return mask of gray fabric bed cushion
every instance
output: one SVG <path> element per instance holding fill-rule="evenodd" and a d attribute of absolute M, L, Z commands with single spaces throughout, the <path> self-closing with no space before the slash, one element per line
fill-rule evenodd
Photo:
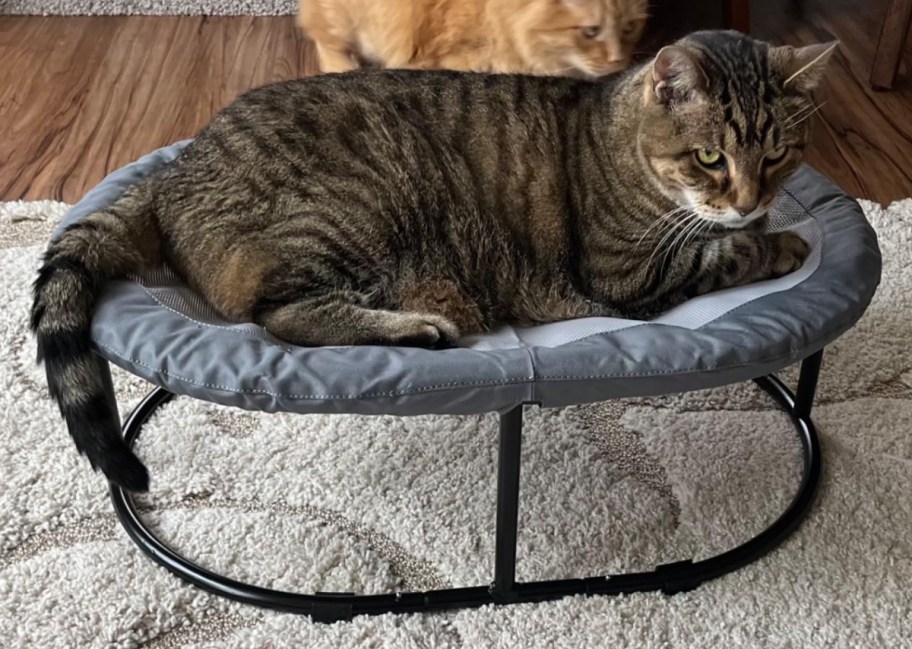
<path fill-rule="evenodd" d="M 812 255 L 800 270 L 783 278 L 699 297 L 649 322 L 601 318 L 589 318 L 524 329 L 506 327 L 487 335 L 465 338 L 458 349 L 439 351 L 371 346 L 301 349 L 278 340 L 256 325 L 226 322 L 167 269 L 133 281 L 111 282 L 101 298 L 91 327 L 99 354 L 117 365 L 175 393 L 248 409 L 270 411 L 411 414 L 503 411 L 523 402 L 559 406 L 625 396 L 658 394 L 705 388 L 748 379 L 781 369 L 822 348 L 854 324 L 867 307 L 880 280 L 881 261 L 875 234 L 857 203 L 812 169 L 804 168 L 787 184 L 772 215 L 773 228 L 798 230 L 812 245 Z M 114 200 L 124 188 L 179 154 L 184 142 L 157 151 L 111 174 L 65 216 L 61 229 Z"/>

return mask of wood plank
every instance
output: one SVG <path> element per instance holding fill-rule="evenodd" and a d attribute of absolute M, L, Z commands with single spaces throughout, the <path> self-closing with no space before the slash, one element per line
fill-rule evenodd
<path fill-rule="evenodd" d="M 33 196 L 32 187 L 46 198 L 54 196 L 53 186 L 59 173 L 41 173 L 63 153 L 68 152 L 67 133 L 80 121 L 80 107 L 86 96 L 96 67 L 101 63 L 107 50 L 106 42 L 77 29 L 61 30 L 49 35 L 44 29 L 43 21 L 19 21 L 0 18 L 0 60 L 4 61 L 0 91 L 0 189 L 0 196 Z"/>
<path fill-rule="evenodd" d="M 316 72 L 316 59 L 309 44 L 298 33 L 291 17 L 16 17 L 0 17 L 1 59 L 11 64 L 0 69 L 0 141 L 6 143 L 0 151 L 0 200 L 50 198 L 74 202 L 105 175 L 154 148 L 194 135 L 215 113 L 247 88 Z"/>
<path fill-rule="evenodd" d="M 870 82 L 875 88 L 884 89 L 892 88 L 897 74 L 906 42 L 909 37 L 910 24 L 912 24 L 912 0 L 891 0 L 885 13 L 872 68 Z"/>

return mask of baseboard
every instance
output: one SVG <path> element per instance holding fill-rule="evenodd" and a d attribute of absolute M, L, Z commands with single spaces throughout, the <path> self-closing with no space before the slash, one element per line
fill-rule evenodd
<path fill-rule="evenodd" d="M 27 15 L 284 15 L 296 13 L 297 0 L 0 0 L 0 14 Z"/>

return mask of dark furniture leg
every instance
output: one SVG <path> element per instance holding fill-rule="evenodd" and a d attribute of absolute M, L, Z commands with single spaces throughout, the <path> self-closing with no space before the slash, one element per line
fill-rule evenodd
<path fill-rule="evenodd" d="M 117 486 L 111 486 L 111 497 L 120 522 L 136 545 L 154 560 L 186 581 L 215 594 L 253 605 L 309 615 L 317 622 L 349 620 L 355 615 L 412 612 L 475 607 L 487 604 L 546 601 L 569 595 L 618 594 L 657 590 L 669 594 L 690 590 L 704 582 L 741 568 L 773 550 L 795 530 L 808 513 L 815 497 L 821 470 L 819 445 L 810 414 L 823 351 L 814 354 L 803 362 L 796 396 L 774 375 L 755 380 L 790 416 L 802 446 L 803 470 L 798 491 L 784 513 L 768 528 L 752 539 L 722 554 L 695 562 L 689 559 L 658 566 L 653 571 L 550 581 L 516 582 L 515 575 L 523 406 L 514 408 L 501 416 L 498 479 L 496 547 L 494 578 L 490 585 L 432 591 L 367 595 L 344 593 L 301 594 L 274 590 L 246 584 L 212 572 L 173 551 L 148 528 L 140 517 L 131 495 Z M 175 395 L 157 387 L 131 414 L 124 426 L 125 439 L 131 447 L 154 412 Z"/>
<path fill-rule="evenodd" d="M 523 406 L 519 406 L 501 416 L 498 461 L 498 475 L 494 581 L 491 587 L 491 595 L 497 603 L 509 603 L 515 600 L 515 572 L 518 519 Z"/>
<path fill-rule="evenodd" d="M 724 20 L 726 28 L 736 30 L 746 34 L 750 32 L 750 4 L 749 0 L 723 0 L 723 4 Z"/>
<path fill-rule="evenodd" d="M 912 23 L 912 0 L 890 0 L 882 26 L 871 72 L 870 83 L 876 89 L 891 89 L 896 78 Z"/>

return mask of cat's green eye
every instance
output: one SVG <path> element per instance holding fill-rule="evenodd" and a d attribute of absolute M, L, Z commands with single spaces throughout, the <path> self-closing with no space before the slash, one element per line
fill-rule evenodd
<path fill-rule="evenodd" d="M 772 150 L 765 156 L 765 160 L 766 164 L 774 164 L 779 162 L 784 159 L 788 151 L 788 147 L 783 146 Z"/>
<path fill-rule="evenodd" d="M 710 168 L 720 168 L 724 163 L 724 157 L 720 151 L 711 149 L 698 149 L 695 153 L 696 158 L 701 165 Z"/>
<path fill-rule="evenodd" d="M 601 30 L 600 26 L 589 26 L 581 28 L 581 32 L 584 37 L 589 39 L 593 39 L 597 37 Z"/>

